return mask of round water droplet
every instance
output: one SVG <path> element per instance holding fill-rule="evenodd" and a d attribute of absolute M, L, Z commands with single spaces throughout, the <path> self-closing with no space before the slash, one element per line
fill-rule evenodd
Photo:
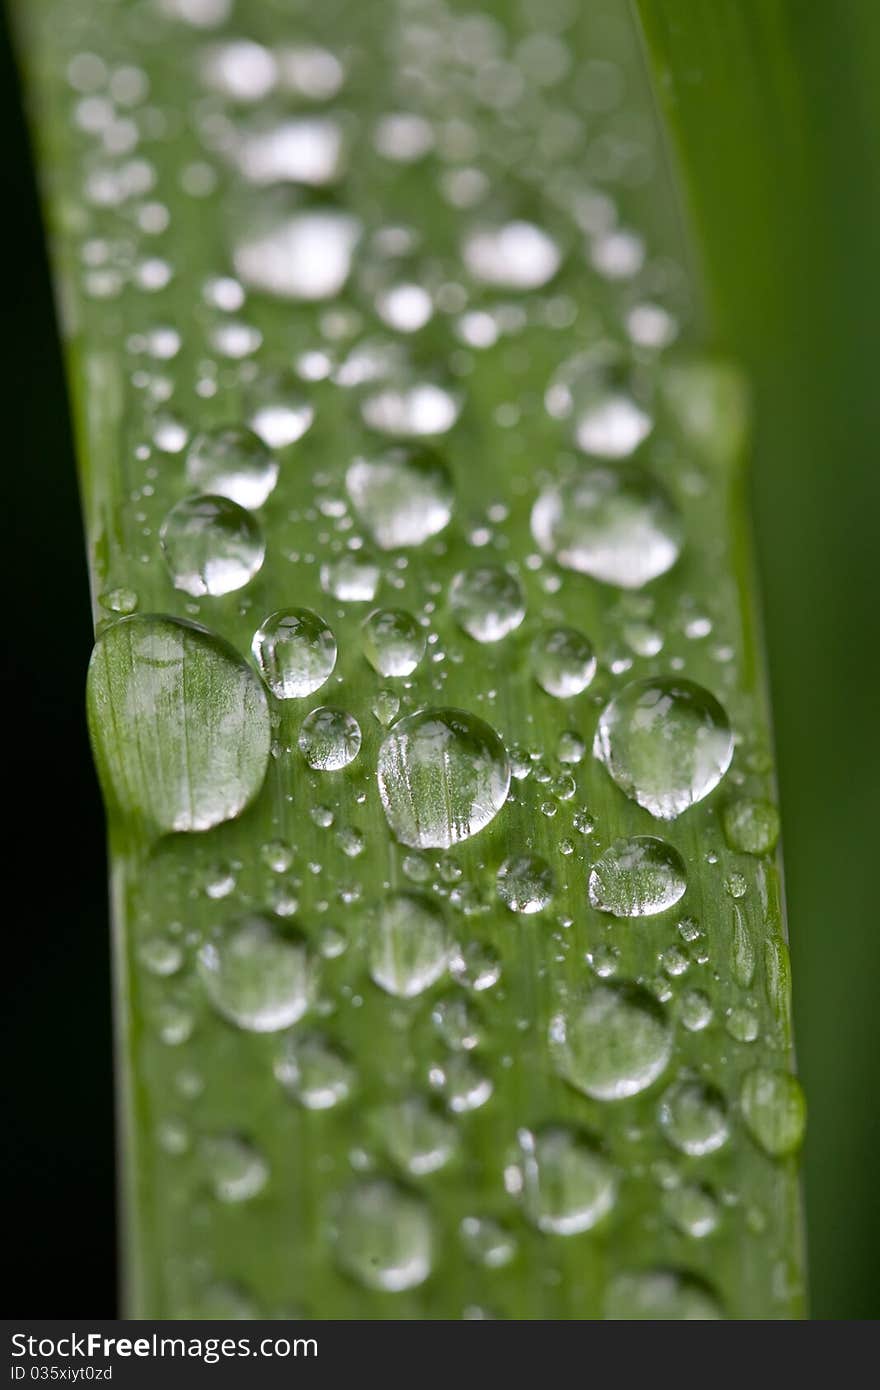
<path fill-rule="evenodd" d="M 108 803 L 128 817 L 142 820 L 158 833 L 205 830 L 237 816 L 254 799 L 262 786 L 269 760 L 270 722 L 265 695 L 255 676 L 232 647 L 204 629 L 179 620 L 157 616 L 131 616 L 114 623 L 98 639 L 89 665 L 87 696 L 89 727 L 94 753 Z"/>
<path fill-rule="evenodd" d="M 196 496 L 182 499 L 169 511 L 160 528 L 160 544 L 174 586 L 195 597 L 224 595 L 244 587 L 262 566 L 265 555 L 265 543 L 258 522 L 237 503 L 221 496 Z"/>
<path fill-rule="evenodd" d="M 574 999 L 552 1020 L 550 1038 L 558 1070 L 570 1084 L 588 1096 L 600 1100 L 618 1100 L 637 1094 L 653 1083 L 667 1067 L 672 1050 L 672 1032 L 664 1009 L 647 991 L 633 984 L 623 983 L 617 985 L 603 984 Z"/>
<path fill-rule="evenodd" d="M 198 970 L 211 1003 L 223 1016 L 245 1030 L 259 1033 L 276 1031 L 290 1026 L 301 1018 L 310 1004 L 314 986 L 314 970 L 304 938 L 263 916 L 254 915 L 244 919 L 203 946 L 198 954 Z"/>
<path fill-rule="evenodd" d="M 545 398 L 548 411 L 554 418 L 571 419 L 576 443 L 585 453 L 608 459 L 625 458 L 634 452 L 653 429 L 653 420 L 649 409 L 645 385 L 626 356 L 614 347 L 601 345 L 596 349 L 580 354 L 565 363 L 553 379 Z"/>
<path fill-rule="evenodd" d="M 719 702 L 705 689 L 689 681 L 670 677 L 656 677 L 628 684 L 602 711 L 594 740 L 594 753 L 624 793 L 658 818 L 672 820 L 713 791 L 727 771 L 733 756 L 734 744 L 728 717 Z"/>
<path fill-rule="evenodd" d="M 553 278 L 560 264 L 560 252 L 554 240 L 539 227 L 524 221 L 513 221 L 498 227 L 476 229 L 465 238 L 462 253 L 466 268 L 475 279 L 493 287 L 521 290 L 539 289 Z"/>
<path fill-rule="evenodd" d="M 766 800 L 741 797 L 724 807 L 722 814 L 724 833 L 730 848 L 738 852 L 759 855 L 771 853 L 775 847 L 779 836 L 779 816 L 775 806 Z"/>
<path fill-rule="evenodd" d="M 553 872 L 546 860 L 535 854 L 525 854 L 507 858 L 499 870 L 496 881 L 496 887 L 499 898 L 512 912 L 530 915 L 540 912 L 548 906 L 552 898 L 554 887 Z"/>
<path fill-rule="evenodd" d="M 627 590 L 639 588 L 668 571 L 679 557 L 682 541 L 682 524 L 677 510 L 661 486 L 647 473 L 632 464 L 615 467 L 582 467 L 570 477 L 547 487 L 536 500 L 531 515 L 531 531 L 538 546 L 561 566 Z"/>
<path fill-rule="evenodd" d="M 262 441 L 248 429 L 237 427 L 226 427 L 197 435 L 190 444 L 186 459 L 186 478 L 200 493 L 223 496 L 250 511 L 262 506 L 276 485 L 278 477 L 278 464 Z"/>
<path fill-rule="evenodd" d="M 285 1090 L 309 1110 L 324 1110 L 332 1108 L 347 1098 L 351 1092 L 355 1077 L 353 1065 L 321 1035 L 309 1035 L 303 1038 L 292 1036 L 287 1039 L 283 1050 L 275 1061 L 274 1074 Z"/>
<path fill-rule="evenodd" d="M 457 573 L 453 580 L 449 592 L 451 609 L 459 626 L 473 638 L 482 643 L 493 643 L 501 640 L 522 623 L 526 609 L 525 593 L 518 579 L 500 566 L 482 566 Z"/>
<path fill-rule="evenodd" d="M 314 420 L 314 406 L 302 392 L 298 378 L 291 373 L 282 372 L 259 376 L 249 389 L 247 395 L 249 406 L 248 422 L 251 428 L 270 450 L 284 449 L 296 442 L 308 431 Z"/>
<path fill-rule="evenodd" d="M 800 1083 L 794 1075 L 782 1070 L 761 1067 L 751 1070 L 744 1078 L 740 1094 L 740 1105 L 746 1126 L 756 1143 L 768 1154 L 774 1157 L 782 1157 L 795 1152 L 802 1142 L 806 1121 L 806 1107 Z"/>
<path fill-rule="evenodd" d="M 610 1284 L 606 1298 L 605 1320 L 717 1320 L 723 1316 L 715 1295 L 707 1285 L 691 1275 L 674 1270 L 645 1270 L 617 1275 Z"/>
<path fill-rule="evenodd" d="M 457 420 L 461 405 L 460 398 L 437 382 L 400 380 L 383 384 L 365 396 L 361 404 L 361 415 L 368 428 L 388 436 L 413 439 L 447 434 Z"/>
<path fill-rule="evenodd" d="M 380 794 L 389 825 L 399 841 L 413 848 L 449 848 L 483 830 L 505 805 L 510 783 L 510 766 L 502 741 L 492 728 L 474 715 L 455 709 L 427 709 L 402 718 L 385 738 L 379 750 L 377 776 Z"/>
<path fill-rule="evenodd" d="M 679 1009 L 679 1014 L 682 1024 L 688 1031 L 695 1032 L 701 1031 L 711 1023 L 713 1016 L 713 1010 L 711 1001 L 704 991 L 693 989 L 685 992 L 681 997 Z"/>
<path fill-rule="evenodd" d="M 523 1130 L 519 1133 L 519 1165 L 522 1177 L 522 1198 L 527 1217 L 538 1229 L 550 1234 L 570 1236 L 592 1229 L 614 1207 L 618 1183 L 613 1168 L 586 1136 L 567 1127 L 553 1126 L 535 1132 Z"/>
<path fill-rule="evenodd" d="M 98 600 L 102 607 L 109 612 L 121 615 L 132 614 L 138 608 L 138 595 L 134 590 L 123 587 L 118 587 L 105 592 L 100 595 Z"/>
<path fill-rule="evenodd" d="M 461 1221 L 460 1230 L 462 1244 L 469 1258 L 477 1264 L 489 1269 L 505 1268 L 516 1256 L 517 1245 L 515 1238 L 499 1224 L 491 1219 L 474 1217 L 466 1217 Z"/>
<path fill-rule="evenodd" d="M 381 577 L 380 567 L 371 555 L 363 551 L 346 553 L 335 560 L 321 564 L 320 579 L 322 590 L 343 602 L 371 602 L 375 597 Z"/>
<path fill-rule="evenodd" d="M 348 766 L 357 756 L 360 750 L 362 738 L 360 727 L 356 719 L 347 711 L 334 707 L 321 707 L 308 714 L 304 720 L 298 736 L 298 746 L 309 767 L 321 771 L 336 771 Z"/>
<path fill-rule="evenodd" d="M 378 546 L 384 550 L 418 546 L 444 529 L 451 519 L 454 498 L 451 475 L 444 461 L 434 452 L 425 448 L 398 447 L 372 459 L 358 458 L 349 467 L 346 474 L 346 486 L 354 506 Z"/>
<path fill-rule="evenodd" d="M 589 875 L 589 900 L 594 908 L 620 918 L 652 916 L 665 911 L 681 899 L 686 890 L 687 882 L 684 861 L 673 847 L 657 837 L 640 836 L 615 841 L 597 860 Z"/>
<path fill-rule="evenodd" d="M 377 1114 L 377 1128 L 391 1159 L 412 1176 L 426 1176 L 443 1168 L 454 1155 L 457 1145 L 457 1133 L 452 1123 L 420 1097 L 414 1096 L 384 1108 Z"/>
<path fill-rule="evenodd" d="M 331 299 L 339 293 L 349 276 L 353 252 L 360 234 L 360 226 L 353 217 L 331 210 L 301 211 L 264 229 L 255 229 L 240 241 L 234 252 L 234 264 L 240 279 L 249 287 L 283 299 L 310 301 Z"/>
<path fill-rule="evenodd" d="M 416 669 L 424 654 L 426 646 L 425 634 L 413 616 L 404 610 L 396 609 L 379 609 L 369 615 L 362 626 L 362 644 L 365 656 L 375 671 L 383 677 L 389 678 L 409 676 Z"/>
<path fill-rule="evenodd" d="M 412 998 L 422 993 L 439 979 L 446 971 L 449 953 L 445 925 L 441 913 L 428 898 L 412 893 L 400 893 L 392 896 L 383 904 L 371 929 L 368 949 L 370 973 L 375 983 L 392 995 L 402 998 Z"/>
<path fill-rule="evenodd" d="M 541 632 L 534 640 L 531 647 L 532 670 L 537 683 L 549 694 L 561 699 L 570 698 L 581 693 L 590 686 L 595 674 L 597 663 L 592 644 L 583 634 L 572 628 L 562 627 Z"/>
<path fill-rule="evenodd" d="M 683 1184 L 664 1193 L 663 1204 L 664 1212 L 673 1225 L 683 1234 L 696 1239 L 703 1239 L 716 1230 L 719 1223 L 719 1210 L 717 1200 L 709 1189 L 699 1184 Z"/>
<path fill-rule="evenodd" d="M 491 1098 L 494 1088 L 491 1079 L 484 1074 L 465 1053 L 455 1053 L 442 1066 L 432 1069 L 431 1082 L 444 1096 L 448 1109 L 455 1114 L 465 1114 L 480 1108 Z"/>
<path fill-rule="evenodd" d="M 200 1146 L 200 1153 L 216 1197 L 224 1203 L 237 1203 L 246 1201 L 257 1195 L 265 1186 L 269 1175 L 268 1166 L 260 1153 L 249 1143 L 235 1136 L 218 1136 L 203 1140 Z"/>
<path fill-rule="evenodd" d="M 261 675 L 272 693 L 279 699 L 303 698 L 315 692 L 327 681 L 336 664 L 337 646 L 335 636 L 322 618 L 311 610 L 303 608 L 290 608 L 275 612 L 265 619 L 253 638 L 252 651 Z"/>
<path fill-rule="evenodd" d="M 395 1292 L 417 1287 L 429 1276 L 432 1260 L 432 1235 L 427 1209 L 421 1201 L 396 1184 L 383 1180 L 374 1180 L 360 1184 L 349 1190 L 341 1203 L 337 1231 L 337 1257 L 342 1267 L 363 1285 L 373 1289 Z"/>
<path fill-rule="evenodd" d="M 681 1152 L 693 1156 L 702 1156 L 713 1152 L 723 1146 L 729 1135 L 726 1104 L 721 1093 L 716 1087 L 695 1079 L 677 1082 L 665 1092 L 661 1100 L 658 1113 L 661 1127 L 670 1143 Z"/>

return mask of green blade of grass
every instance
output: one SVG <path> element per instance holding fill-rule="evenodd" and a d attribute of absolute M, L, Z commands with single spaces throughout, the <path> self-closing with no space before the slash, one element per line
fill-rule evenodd
<path fill-rule="evenodd" d="M 803 1114 L 792 1065 L 788 970 L 775 835 L 771 752 L 743 493 L 747 409 L 739 374 L 707 356 L 627 7 L 616 0 L 542 21 L 499 2 L 481 19 L 433 6 L 331 4 L 320 11 L 240 0 L 227 23 L 223 5 L 59 3 L 22 12 L 23 45 L 67 341 L 98 635 L 89 688 L 91 730 L 107 802 L 112 855 L 128 1308 L 134 1316 L 506 1317 L 787 1317 L 803 1308 L 797 1157 Z M 204 501 L 227 522 L 224 566 L 206 571 L 179 506 L 201 487 L 195 434 L 249 421 L 262 401 L 311 426 L 279 452 L 279 481 L 250 516 Z M 624 360 L 622 386 L 654 425 L 635 462 L 584 460 L 573 448 L 560 366 L 597 349 Z M 601 581 L 572 569 L 582 532 L 548 558 L 536 498 L 552 511 L 555 483 L 594 469 L 590 486 L 623 491 L 651 534 L 621 559 L 633 512 L 599 537 Z M 279 699 L 248 668 L 254 634 L 270 613 L 313 609 L 333 631 L 339 655 L 301 697 Z M 703 722 L 694 741 L 633 737 L 613 781 L 597 724 L 609 701 L 647 678 L 664 678 L 660 734 L 690 699 Z M 377 675 L 362 622 L 376 606 L 415 614 L 426 655 Z M 589 636 L 599 664 L 566 662 L 567 698 L 538 685 L 533 644 L 564 625 Z M 430 454 L 377 476 L 354 461 L 382 454 L 402 401 L 417 423 L 438 409 Z M 614 916 L 633 885 L 607 851 L 637 835 L 664 841 L 643 891 L 664 911 Z M 422 726 L 396 722 L 422 709 L 465 711 L 430 723 L 425 763 L 402 789 L 397 774 Z M 326 742 L 303 719 L 317 706 L 344 709 L 362 733 Z M 406 337 L 386 293 L 404 284 L 434 311 Z M 324 162 L 338 135 L 348 156 L 328 189 L 303 187 Z M 519 261 L 503 241 L 461 254 L 476 230 L 513 224 Z M 724 714 L 691 681 L 720 701 L 736 736 L 733 763 L 716 753 Z M 494 565 L 488 602 L 454 577 Z M 310 660 L 327 664 L 328 638 L 313 627 Z M 580 504 L 565 483 L 556 533 Z M 268 466 L 260 454 L 247 486 L 261 491 Z M 289 234 L 308 217 L 310 246 Z"/>

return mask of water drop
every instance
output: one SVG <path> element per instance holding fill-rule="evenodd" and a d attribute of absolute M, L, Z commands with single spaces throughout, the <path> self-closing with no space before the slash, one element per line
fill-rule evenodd
<path fill-rule="evenodd" d="M 118 587 L 105 592 L 100 595 L 98 601 L 105 610 L 120 615 L 127 615 L 133 613 L 138 608 L 138 596 L 135 591 L 124 587 Z"/>
<path fill-rule="evenodd" d="M 596 349 L 579 355 L 564 364 L 554 378 L 546 394 L 547 411 L 556 418 L 572 418 L 575 441 L 585 453 L 608 459 L 622 459 L 632 454 L 653 429 L 653 420 L 644 400 L 644 393 L 629 361 L 618 349 L 602 345 Z"/>
<path fill-rule="evenodd" d="M 343 602 L 371 602 L 375 597 L 381 577 L 379 565 L 371 555 L 362 551 L 348 552 L 333 561 L 325 562 L 320 568 L 320 580 L 323 591 Z"/>
<path fill-rule="evenodd" d="M 422 1202 L 395 1183 L 379 1179 L 356 1185 L 345 1195 L 339 1211 L 337 1234 L 337 1256 L 343 1268 L 366 1287 L 389 1292 L 397 1292 L 416 1287 L 428 1277 L 432 1262 L 432 1234 L 427 1210 Z"/>
<path fill-rule="evenodd" d="M 517 1247 L 515 1237 L 492 1219 L 473 1217 L 464 1217 L 459 1228 L 463 1247 L 468 1257 L 475 1263 L 489 1269 L 496 1269 L 505 1267 L 515 1258 Z"/>
<path fill-rule="evenodd" d="M 390 1157 L 405 1171 L 416 1177 L 426 1176 L 443 1168 L 454 1155 L 457 1144 L 457 1133 L 450 1121 L 420 1097 L 414 1096 L 383 1108 L 377 1116 L 377 1124 Z"/>
<path fill-rule="evenodd" d="M 318 1111 L 332 1108 L 347 1098 L 352 1090 L 355 1075 L 353 1065 L 321 1035 L 313 1034 L 303 1038 L 289 1037 L 274 1066 L 275 1077 L 289 1094 L 299 1101 L 306 1109 Z"/>
<path fill-rule="evenodd" d="M 254 799 L 262 786 L 269 760 L 270 726 L 266 697 L 253 673 L 229 644 L 199 627 L 171 618 L 137 615 L 119 620 L 100 635 L 90 661 L 87 688 L 89 730 L 107 801 L 126 815 L 143 820 L 160 833 L 205 830 L 237 816 Z"/>
<path fill-rule="evenodd" d="M 259 671 L 272 693 L 279 699 L 303 698 L 317 691 L 329 678 L 336 664 L 337 646 L 334 634 L 319 615 L 306 608 L 291 608 L 277 611 L 266 618 L 254 635 L 252 649 Z"/>
<path fill-rule="evenodd" d="M 670 677 L 656 677 L 628 684 L 602 711 L 596 733 L 594 753 L 624 793 L 658 818 L 672 820 L 713 791 L 730 765 L 734 749 L 732 732 L 725 710 L 707 690 L 689 681 Z"/>
<path fill-rule="evenodd" d="M 679 1014 L 682 1025 L 690 1032 L 700 1032 L 711 1023 L 713 1016 L 712 1002 L 702 990 L 694 989 L 685 992 L 681 997 L 679 1007 Z"/>
<path fill-rule="evenodd" d="M 575 1130 L 559 1126 L 551 1126 L 534 1132 L 522 1129 L 518 1135 L 523 1203 L 527 1217 L 538 1229 L 550 1234 L 570 1236 L 592 1229 L 610 1212 L 616 1200 L 617 1182 L 613 1168 L 588 1138 Z"/>
<path fill-rule="evenodd" d="M 494 1089 L 491 1079 L 476 1067 L 468 1055 L 464 1053 L 453 1054 L 441 1067 L 434 1067 L 431 1072 L 431 1082 L 444 1096 L 448 1109 L 455 1114 L 465 1114 L 480 1108 L 490 1099 Z"/>
<path fill-rule="evenodd" d="M 213 1137 L 202 1141 L 199 1147 L 215 1196 L 224 1203 L 238 1203 L 246 1201 L 257 1195 L 265 1187 L 269 1174 L 268 1166 L 260 1153 L 249 1142 L 231 1135 Z"/>
<path fill-rule="evenodd" d="M 681 1233 L 696 1239 L 703 1239 L 716 1230 L 719 1222 L 719 1212 L 717 1200 L 709 1189 L 699 1184 L 683 1184 L 664 1193 L 663 1208 L 666 1216 Z"/>
<path fill-rule="evenodd" d="M 195 436 L 186 453 L 186 478 L 200 493 L 226 497 L 249 511 L 262 506 L 276 485 L 278 474 L 278 464 L 262 441 L 248 429 L 237 427 L 225 427 Z"/>
<path fill-rule="evenodd" d="M 532 671 L 537 682 L 549 695 L 565 700 L 579 694 L 589 687 L 595 675 L 597 664 L 592 644 L 581 632 L 569 627 L 560 627 L 544 631 L 535 638 L 531 647 Z M 564 761 L 579 761 L 567 757 Z"/>
<path fill-rule="evenodd" d="M 531 533 L 542 551 L 553 556 L 560 566 L 622 588 L 637 589 L 668 571 L 679 557 L 682 541 L 682 528 L 678 511 L 663 489 L 648 473 L 632 464 L 612 468 L 583 466 L 570 477 L 546 487 L 535 502 L 531 516 Z"/>
<path fill-rule="evenodd" d="M 605 1320 L 717 1320 L 723 1316 L 714 1294 L 703 1282 L 688 1274 L 673 1270 L 641 1270 L 617 1275 L 611 1282 L 606 1299 Z"/>
<path fill-rule="evenodd" d="M 319 771 L 337 771 L 349 765 L 357 756 L 360 750 L 362 738 L 360 727 L 353 715 L 342 709 L 334 707 L 321 707 L 310 712 L 303 721 L 298 738 L 299 749 L 310 767 Z"/>
<path fill-rule="evenodd" d="M 501 965 L 497 956 L 490 948 L 477 941 L 469 941 L 458 947 L 452 954 L 449 964 L 450 973 L 459 984 L 477 993 L 493 988 L 501 979 Z"/>
<path fill-rule="evenodd" d="M 396 447 L 377 457 L 355 459 L 346 472 L 346 486 L 354 506 L 378 546 L 384 550 L 418 546 L 444 529 L 450 521 L 453 504 L 452 480 L 447 466 L 437 454 L 425 448 Z"/>
<path fill-rule="evenodd" d="M 248 422 L 254 432 L 270 450 L 287 448 L 302 438 L 312 425 L 315 414 L 313 405 L 302 393 L 295 376 L 285 373 L 274 373 L 258 377 L 248 392 L 249 409 Z"/>
<path fill-rule="evenodd" d="M 597 860 L 589 874 L 589 896 L 592 907 L 619 918 L 644 917 L 664 912 L 682 898 L 687 886 L 686 870 L 683 859 L 674 848 L 661 839 L 649 835 L 616 840 Z"/>
<path fill-rule="evenodd" d="M 375 671 L 385 678 L 406 677 L 414 672 L 425 653 L 426 641 L 424 632 L 411 614 L 401 609 L 379 609 L 370 614 L 362 626 L 362 644 L 365 656 Z"/>
<path fill-rule="evenodd" d="M 724 807 L 722 814 L 722 822 L 726 839 L 730 848 L 738 852 L 759 855 L 771 853 L 775 847 L 779 836 L 779 815 L 774 805 L 766 800 L 741 797 Z"/>
<path fill-rule="evenodd" d="M 225 595 L 245 586 L 261 568 L 265 555 L 265 544 L 259 524 L 246 510 L 226 497 L 201 495 L 182 499 L 169 511 L 160 528 L 160 544 L 174 587 L 196 597 Z"/>
<path fill-rule="evenodd" d="M 483 283 L 494 287 L 521 290 L 539 289 L 553 278 L 560 264 L 560 253 L 556 244 L 546 232 L 529 222 L 513 221 L 498 227 L 475 229 L 465 240 L 462 247 L 463 258 L 470 275 Z"/>
<path fill-rule="evenodd" d="M 653 1083 L 667 1067 L 672 1050 L 672 1034 L 664 1009 L 647 991 L 633 984 L 623 983 L 618 985 L 603 984 L 574 999 L 551 1022 L 550 1039 L 558 1069 L 574 1088 L 597 1100 L 618 1100 L 637 1094 Z"/>
<path fill-rule="evenodd" d="M 239 277 L 249 287 L 283 299 L 313 301 L 331 299 L 339 293 L 348 278 L 354 249 L 360 234 L 360 227 L 356 220 L 346 214 L 326 210 L 296 213 L 263 231 L 254 231 L 244 238 L 234 250 L 234 263 Z"/>
<path fill-rule="evenodd" d="M 425 709 L 401 719 L 386 737 L 379 749 L 377 779 L 385 814 L 396 838 L 413 849 L 448 848 L 482 831 L 505 805 L 510 783 L 510 767 L 504 746 L 494 729 L 472 714 L 454 709 Z"/>
<path fill-rule="evenodd" d="M 370 973 L 375 983 L 392 995 L 402 998 L 412 998 L 422 993 L 439 979 L 446 971 L 449 953 L 444 921 L 441 913 L 428 898 L 414 893 L 399 893 L 392 896 L 383 904 L 371 929 L 368 948 Z"/>
<path fill-rule="evenodd" d="M 198 970 L 210 1000 L 219 1013 L 245 1030 L 259 1033 L 276 1031 L 290 1026 L 301 1018 L 310 1004 L 314 986 L 314 970 L 305 941 L 301 936 L 260 915 L 251 915 L 203 945 L 198 956 Z"/>
<path fill-rule="evenodd" d="M 516 577 L 500 566 L 482 566 L 457 573 L 452 582 L 449 593 L 451 609 L 459 626 L 473 638 L 482 643 L 492 643 L 500 641 L 522 623 L 526 609 L 525 595 L 521 583 Z"/>
<path fill-rule="evenodd" d="M 806 1107 L 800 1083 L 793 1074 L 782 1070 L 759 1067 L 747 1073 L 743 1081 L 740 1096 L 740 1105 L 746 1126 L 755 1141 L 771 1157 L 782 1157 L 794 1153 L 802 1142 L 806 1120 Z"/>
<path fill-rule="evenodd" d="M 391 689 L 380 689 L 376 694 L 371 705 L 372 714 L 383 727 L 388 727 L 398 715 L 400 707 L 400 697 Z"/>
<path fill-rule="evenodd" d="M 365 424 L 376 432 L 398 438 L 420 438 L 446 434 L 458 419 L 461 403 L 460 398 L 447 388 L 435 382 L 400 380 L 383 384 L 366 395 L 361 404 L 361 414 Z"/>
<path fill-rule="evenodd" d="M 496 887 L 499 898 L 512 912 L 530 915 L 543 911 L 550 903 L 554 889 L 553 873 L 547 861 L 535 854 L 524 854 L 508 857 L 499 870 L 496 881 Z"/>
<path fill-rule="evenodd" d="M 151 974 L 163 978 L 175 974 L 180 968 L 183 962 L 183 954 L 178 944 L 161 937 L 153 937 L 143 942 L 138 949 L 138 959 Z"/>
<path fill-rule="evenodd" d="M 729 1134 L 726 1105 L 723 1096 L 716 1087 L 696 1079 L 677 1082 L 665 1092 L 661 1100 L 658 1113 L 661 1127 L 669 1142 L 681 1152 L 691 1156 L 702 1156 L 716 1151 L 727 1141 Z"/>

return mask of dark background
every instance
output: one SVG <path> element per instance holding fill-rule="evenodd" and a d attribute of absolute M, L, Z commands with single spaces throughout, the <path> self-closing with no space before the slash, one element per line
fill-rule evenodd
<path fill-rule="evenodd" d="M 828 195 L 822 262 L 811 264 L 814 231 L 795 204 L 790 208 L 790 249 L 777 268 L 799 309 L 771 364 L 750 360 L 757 388 L 758 422 L 753 487 L 778 745 L 799 1054 L 811 1112 L 805 1165 L 813 1308 L 819 1318 L 867 1318 L 880 1316 L 880 1202 L 878 1198 L 880 1015 L 880 850 L 878 846 L 880 635 L 877 574 L 880 567 L 880 261 L 880 110 L 856 105 L 865 83 L 841 81 L 841 64 L 864 59 L 880 71 L 880 9 L 874 0 L 847 0 L 842 18 L 860 13 L 873 23 L 874 54 L 848 36 L 837 7 L 805 6 L 800 41 L 810 49 L 807 117 Z M 10 1084 L 2 1188 L 12 1199 L 15 1229 L 7 1262 L 15 1284 L 15 1311 L 45 1317 L 107 1316 L 116 1299 L 109 961 L 102 815 L 85 733 L 82 687 L 92 639 L 87 584 L 62 373 L 19 91 L 4 31 L 0 48 L 5 242 L 0 377 L 7 512 L 8 602 L 19 618 L 6 658 L 8 757 L 6 808 L 13 828 L 5 933 L 2 1055 Z"/>

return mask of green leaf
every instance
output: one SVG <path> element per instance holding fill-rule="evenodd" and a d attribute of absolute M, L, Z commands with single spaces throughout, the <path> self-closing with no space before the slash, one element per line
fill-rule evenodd
<path fill-rule="evenodd" d="M 128 1308 L 134 1316 L 510 1317 L 787 1317 L 801 1312 L 803 1279 L 786 948 L 774 835 L 757 833 L 754 806 L 774 807 L 773 768 L 742 483 L 749 422 L 741 374 L 709 353 L 627 7 L 608 0 L 542 21 L 497 0 L 490 20 L 388 4 L 388 26 L 351 0 L 310 8 L 240 0 L 228 25 L 186 23 L 192 6 L 52 2 L 21 15 L 78 426 L 84 504 L 100 632 L 91 674 L 90 713 L 112 841 Z M 785 1087 L 785 1124 L 767 1125 L 764 1100 Z"/>

